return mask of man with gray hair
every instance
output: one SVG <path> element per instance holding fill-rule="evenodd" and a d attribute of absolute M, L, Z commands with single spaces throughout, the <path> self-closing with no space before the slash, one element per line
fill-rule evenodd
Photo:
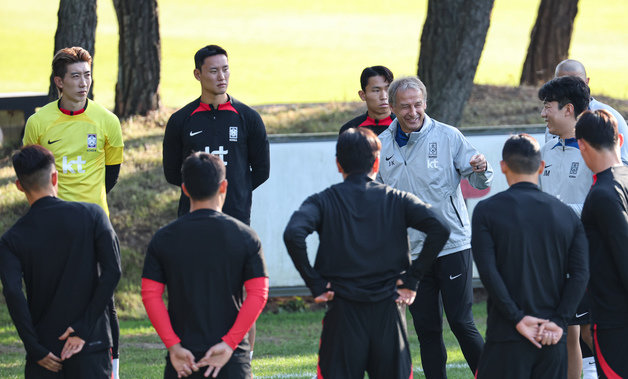
<path fill-rule="evenodd" d="M 466 178 L 474 188 L 487 189 L 492 181 L 493 172 L 485 157 L 476 150 L 456 128 L 432 119 L 425 113 L 427 97 L 425 85 L 416 77 L 406 77 L 394 81 L 389 88 L 389 100 L 393 112 L 397 117 L 386 130 L 379 135 L 382 145 L 381 154 L 383 158 L 378 175 L 378 180 L 393 187 L 412 193 L 433 206 L 433 210 L 442 217 L 451 229 L 450 237 L 435 262 L 419 284 L 415 302 L 410 308 L 420 345 L 423 369 L 427 379 L 446 378 L 446 362 L 447 356 L 442 335 L 442 312 L 443 306 L 452 331 L 456 337 L 471 370 L 475 373 L 483 345 L 483 340 L 474 323 L 472 312 L 472 271 L 470 222 L 460 186 L 461 179 Z M 413 259 L 417 257 L 425 238 L 424 234 L 409 230 Z"/>
<path fill-rule="evenodd" d="M 556 66 L 555 73 L 555 77 L 570 76 L 575 76 L 581 78 L 588 86 L 590 78 L 587 75 L 584 65 L 579 61 L 572 59 L 567 59 L 562 61 Z M 628 137 L 628 126 L 625 119 L 620 113 L 610 106 L 591 97 L 590 100 L 588 109 L 592 111 L 603 109 L 607 110 L 614 116 L 617 121 L 618 131 L 624 138 Z M 621 148 L 621 159 L 624 165 L 628 165 L 628 144 L 624 144 Z M 546 143 L 549 139 L 557 137 L 546 130 Z"/>

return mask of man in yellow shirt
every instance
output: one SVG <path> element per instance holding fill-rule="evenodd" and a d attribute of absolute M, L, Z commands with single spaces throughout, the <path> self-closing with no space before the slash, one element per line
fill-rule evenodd
<path fill-rule="evenodd" d="M 117 117 L 102 106 L 88 99 L 87 95 L 92 82 L 91 73 L 91 57 L 87 51 L 79 47 L 60 49 L 53 58 L 54 81 L 61 93 L 60 99 L 46 105 L 28 119 L 23 140 L 24 145 L 37 144 L 49 149 L 55 157 L 56 168 L 59 173 L 59 198 L 69 201 L 81 201 L 99 204 L 109 216 L 106 194 L 116 183 L 123 158 L 123 144 L 120 124 Z"/>
<path fill-rule="evenodd" d="M 55 55 L 52 62 L 54 81 L 61 95 L 60 99 L 44 106 L 27 120 L 23 141 L 24 145 L 39 144 L 53 153 L 58 174 L 58 197 L 67 201 L 81 201 L 100 205 L 109 217 L 106 194 L 113 188 L 117 181 L 123 157 L 123 142 L 120 123 L 117 116 L 102 106 L 87 98 L 92 82 L 91 71 L 92 59 L 88 51 L 80 47 L 72 47 L 59 50 Z M 109 306 L 113 346 L 112 353 L 114 378 L 118 378 L 118 350 L 119 326 L 113 298 Z"/>

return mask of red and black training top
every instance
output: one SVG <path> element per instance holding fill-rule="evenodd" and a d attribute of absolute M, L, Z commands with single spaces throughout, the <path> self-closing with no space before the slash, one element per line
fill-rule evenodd
<path fill-rule="evenodd" d="M 229 188 L 223 208 L 223 212 L 236 218 L 246 224 L 250 223 L 252 191 L 268 179 L 270 168 L 269 145 L 263 121 L 256 111 L 242 103 L 230 97 L 228 102 L 220 105 L 216 108 L 209 104 L 200 103 L 200 97 L 173 114 L 167 123 L 163 143 L 163 167 L 166 180 L 173 185 L 181 186 L 181 169 L 183 161 L 193 152 L 203 151 L 219 156 L 226 166 L 226 177 L 229 183 Z M 179 216 L 189 212 L 189 199 L 181 192 L 178 212 Z"/>
<path fill-rule="evenodd" d="M 598 329 L 616 328 L 628 326 L 628 249 L 625 244 L 628 239 L 628 167 L 620 166 L 607 169 L 595 175 L 593 185 L 585 200 L 581 216 L 584 227 L 589 243 L 590 277 L 588 286 L 591 302 L 591 316 Z"/>
<path fill-rule="evenodd" d="M 181 216 L 175 221 L 160 229 L 153 237 L 148 247 L 142 278 L 165 284 L 168 290 L 168 312 L 173 330 L 181 341 L 182 346 L 195 353 L 205 352 L 212 346 L 219 342 L 233 327 L 243 302 L 243 284 L 251 279 L 268 277 L 266 269 L 260 240 L 252 229 L 234 218 L 219 212 L 207 209 L 201 209 Z M 244 352 L 249 351 L 248 334 L 239 343 L 237 357 L 248 358 Z"/>
<path fill-rule="evenodd" d="M 380 120 L 374 119 L 369 116 L 367 111 L 366 113 L 355 118 L 349 121 L 342 126 L 338 134 L 340 134 L 350 128 L 362 127 L 366 127 L 371 130 L 377 135 L 381 134 L 385 130 L 387 129 L 392 122 L 396 117 L 392 112 L 389 117 Z"/>

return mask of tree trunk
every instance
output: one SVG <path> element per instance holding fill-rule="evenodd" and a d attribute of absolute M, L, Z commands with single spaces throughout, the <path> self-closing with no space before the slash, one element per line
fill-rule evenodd
<path fill-rule="evenodd" d="M 427 14 L 421 37 L 420 55 L 418 65 L 418 75 L 427 87 L 427 112 L 432 117 L 440 121 L 457 126 L 462 116 L 462 112 L 471 92 L 477 67 L 484 46 L 494 0 L 429 0 Z"/>
<path fill-rule="evenodd" d="M 58 15 L 58 23 L 55 38 L 55 45 L 53 54 L 59 50 L 68 47 L 79 46 L 87 50 L 90 54 L 93 60 L 95 52 L 95 36 L 97 21 L 97 0 L 60 0 Z M 52 101 L 59 98 L 59 93 L 53 79 L 53 74 L 50 76 L 49 99 Z M 93 82 L 87 97 L 93 98 Z M 93 61 L 92 63 L 92 74 L 93 72 Z"/>
<path fill-rule="evenodd" d="M 561 61 L 568 58 L 568 54 L 572 35 L 574 22 L 578 9 L 578 0 L 541 0 L 536 21 L 531 33 L 530 41 L 519 84 L 536 86 L 550 80 L 553 76 L 556 65 Z"/>
<path fill-rule="evenodd" d="M 119 43 L 118 80 L 116 87 L 114 113 L 123 118 L 133 115 L 145 115 L 150 111 L 159 109 L 161 105 L 159 93 L 161 52 L 157 0 L 113 0 L 119 24 Z"/>

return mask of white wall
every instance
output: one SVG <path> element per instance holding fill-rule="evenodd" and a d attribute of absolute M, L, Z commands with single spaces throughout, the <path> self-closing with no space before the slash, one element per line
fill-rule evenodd
<path fill-rule="evenodd" d="M 303 282 L 293 265 L 283 242 L 283 232 L 291 215 L 308 196 L 342 180 L 335 163 L 335 135 L 308 136 L 297 135 L 275 137 L 271 139 L 270 149 L 271 157 L 271 172 L 269 180 L 253 192 L 252 226 L 261 238 L 270 279 L 270 287 L 280 287 L 303 286 Z M 475 128 L 463 132 L 471 143 L 486 156 L 495 173 L 492 187 L 488 197 L 507 188 L 507 183 L 499 168 L 503 143 L 512 133 L 528 132 L 542 144 L 544 140 L 543 128 L 536 126 L 523 126 L 519 127 L 503 127 L 498 130 Z M 312 263 L 318 244 L 318 236 L 314 234 L 308 238 L 308 253 Z M 470 212 L 480 199 L 470 199 L 468 203 Z"/>

